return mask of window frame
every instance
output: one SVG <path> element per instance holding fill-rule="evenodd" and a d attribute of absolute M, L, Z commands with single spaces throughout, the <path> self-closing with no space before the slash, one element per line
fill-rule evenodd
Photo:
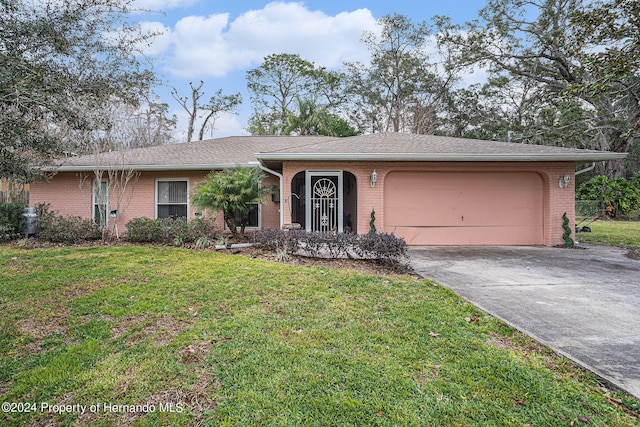
<path fill-rule="evenodd" d="M 94 179 L 92 183 L 92 218 L 93 222 L 100 226 L 105 228 L 108 227 L 109 221 L 109 185 L 108 180 L 102 179 Z M 105 194 L 103 195 L 105 200 L 104 207 L 104 223 L 101 218 L 96 218 L 96 208 L 99 204 L 97 199 L 98 197 L 98 193 L 97 189 L 98 185 L 105 188 Z"/>
<path fill-rule="evenodd" d="M 189 219 L 190 217 L 190 193 L 189 195 L 190 185 L 189 178 L 175 177 L 177 178 L 156 178 L 154 186 L 155 188 L 155 200 L 154 204 L 155 212 L 155 218 L 160 219 L 159 214 L 158 216 L 159 211 L 158 207 L 161 205 L 186 205 L 186 218 Z M 186 182 L 186 203 L 159 203 L 159 182 Z"/>

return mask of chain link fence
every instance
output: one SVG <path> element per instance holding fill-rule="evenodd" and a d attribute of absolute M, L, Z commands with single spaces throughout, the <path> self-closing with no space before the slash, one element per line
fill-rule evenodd
<path fill-rule="evenodd" d="M 589 217 L 602 216 L 606 211 L 602 201 L 595 200 L 576 200 L 575 205 L 575 211 L 576 217 Z"/>

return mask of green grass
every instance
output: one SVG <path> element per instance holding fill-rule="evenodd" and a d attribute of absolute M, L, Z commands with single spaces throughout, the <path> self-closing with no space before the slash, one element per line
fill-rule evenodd
<path fill-rule="evenodd" d="M 640 221 L 615 221 L 607 219 L 601 219 L 588 225 L 593 231 L 589 233 L 578 233 L 576 239 L 580 242 L 632 248 L 640 248 Z M 587 223 L 587 220 L 583 225 Z"/>
<path fill-rule="evenodd" d="M 401 426 L 564 426 L 581 424 L 599 426 L 632 426 L 638 422 L 622 408 L 637 408 L 637 402 L 627 397 L 620 401 L 600 387 L 597 378 L 525 337 L 435 283 L 406 276 L 375 277 L 348 270 L 291 266 L 243 257 L 183 249 L 146 247 L 23 249 L 0 246 L 0 402 L 36 403 L 36 412 L 0 412 L 0 425 L 156 425 Z M 86 405 L 85 415 L 78 410 L 57 414 L 42 409 L 42 405 Z"/>

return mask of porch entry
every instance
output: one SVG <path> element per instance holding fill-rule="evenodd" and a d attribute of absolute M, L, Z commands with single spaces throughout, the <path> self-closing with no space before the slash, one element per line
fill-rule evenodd
<path fill-rule="evenodd" d="M 349 172 L 339 171 L 304 171 L 296 174 L 291 183 L 292 197 L 289 202 L 292 216 L 292 222 L 300 224 L 304 230 L 314 232 L 355 232 L 355 223 L 357 204 L 356 180 L 354 175 Z"/>
<path fill-rule="evenodd" d="M 343 193 L 342 189 L 343 185 L 343 175 L 342 171 L 334 172 L 318 172 L 308 171 L 306 175 L 306 192 L 305 199 L 310 202 L 306 204 L 306 217 L 307 231 L 332 232 L 343 232 Z"/>

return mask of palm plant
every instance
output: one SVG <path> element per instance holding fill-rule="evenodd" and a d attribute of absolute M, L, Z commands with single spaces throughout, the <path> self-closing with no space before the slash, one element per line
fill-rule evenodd
<path fill-rule="evenodd" d="M 316 105 L 310 100 L 303 100 L 299 97 L 296 97 L 298 102 L 299 110 L 299 114 L 289 114 L 287 118 L 287 122 L 284 128 L 284 134 L 289 134 L 294 132 L 301 136 L 318 134 L 319 130 L 327 119 L 328 115 L 324 109 L 318 109 Z"/>
<path fill-rule="evenodd" d="M 204 210 L 208 209 L 213 212 L 222 211 L 225 222 L 234 237 L 238 236 L 236 220 L 236 213 L 240 213 L 240 235 L 244 235 L 246 225 L 249 223 L 249 211 L 252 204 L 260 203 L 266 195 L 271 193 L 271 187 L 262 187 L 261 183 L 265 176 L 261 169 L 248 167 L 236 167 L 220 172 L 212 172 L 206 176 L 204 180 L 195 186 L 192 198 L 192 204 L 196 207 Z"/>
<path fill-rule="evenodd" d="M 326 107 L 317 106 L 312 100 L 303 100 L 298 95 L 297 99 L 299 110 L 298 114 L 292 113 L 288 115 L 286 123 L 283 127 L 283 134 L 288 135 L 292 133 L 300 136 L 311 135 L 320 135 L 342 137 L 357 135 L 357 131 L 351 127 L 347 121 L 329 112 Z"/>

